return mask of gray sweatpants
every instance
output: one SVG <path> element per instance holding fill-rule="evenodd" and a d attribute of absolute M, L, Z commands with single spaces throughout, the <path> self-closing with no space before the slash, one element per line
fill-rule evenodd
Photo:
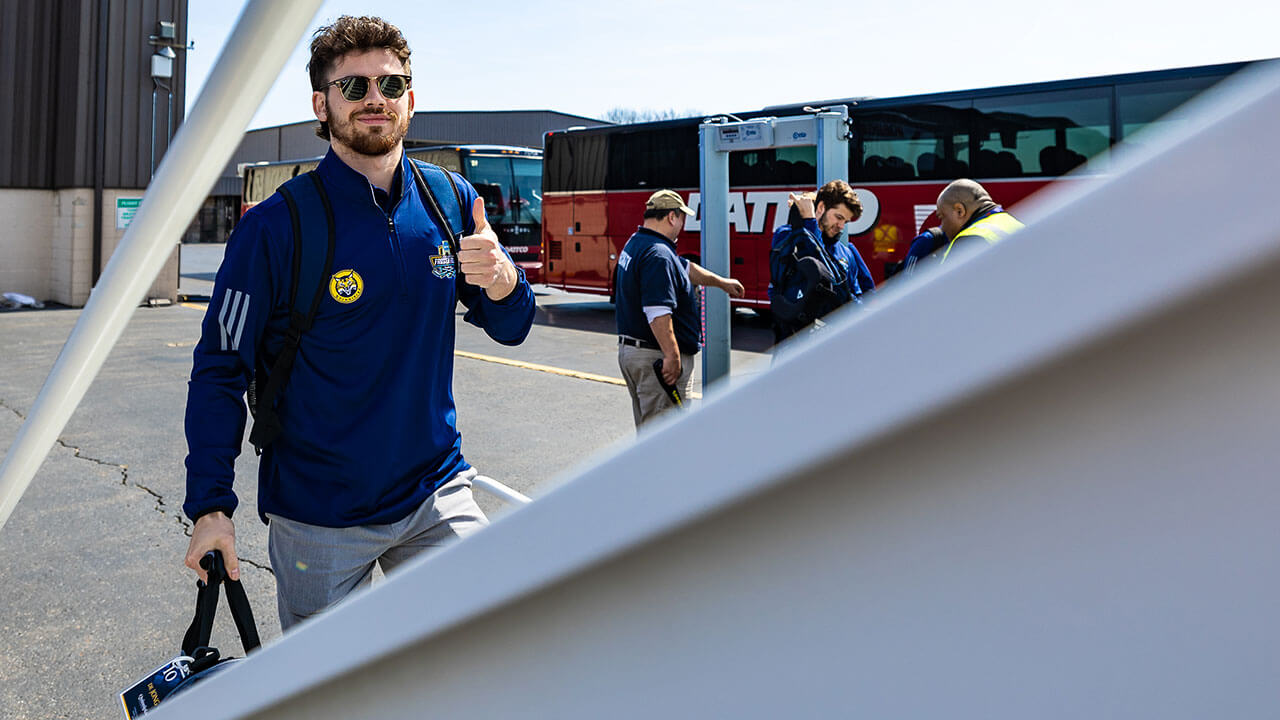
<path fill-rule="evenodd" d="M 278 608 L 282 629 L 287 630 L 295 624 L 336 604 L 356 589 L 370 584 L 375 561 L 386 574 L 420 552 L 472 534 L 489 523 L 472 496 L 471 485 L 477 471 L 473 468 L 459 474 L 442 486 L 414 512 L 397 523 L 339 528 L 315 526 L 269 514 L 269 557 L 276 577 Z"/>

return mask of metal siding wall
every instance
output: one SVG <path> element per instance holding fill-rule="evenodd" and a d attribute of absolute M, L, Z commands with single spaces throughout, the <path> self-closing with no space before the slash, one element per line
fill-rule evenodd
<path fill-rule="evenodd" d="M 39 3 L 32 6 L 22 37 L 18 38 L 20 57 L 28 59 L 21 71 L 28 85 L 24 94 L 15 97 L 36 100 L 23 103 L 25 110 L 18 113 L 25 128 L 23 143 L 17 147 L 34 185 L 43 188 L 52 187 L 52 168 L 48 153 L 53 143 L 52 130 L 50 126 L 52 98 L 49 94 L 48 74 L 54 67 L 52 60 L 57 47 L 57 28 L 54 16 L 56 7 L 50 3 Z M 20 107 L 17 102 L 12 107 Z"/>
<path fill-rule="evenodd" d="M 426 139 L 460 143 L 504 144 L 541 148 L 545 132 L 577 125 L 591 127 L 608 124 L 586 118 L 548 111 L 478 112 L 446 112 L 416 113 L 410 128 L 410 137 L 417 139 Z"/>
<path fill-rule="evenodd" d="M 324 155 L 328 149 L 328 142 L 315 135 L 316 121 L 284 126 L 278 129 L 278 144 L 276 150 L 278 160 L 299 159 Z"/>
<path fill-rule="evenodd" d="M 150 74 L 151 57 L 158 48 L 150 45 L 147 38 L 158 31 L 158 21 L 175 22 L 177 32 L 176 43 L 185 45 L 187 36 L 186 19 L 186 3 L 181 0 L 152 0 L 141 6 L 141 16 L 135 32 L 137 37 L 126 39 L 125 45 L 138 44 L 132 54 L 139 64 L 137 75 L 140 79 L 136 87 L 138 92 L 137 113 L 137 167 L 134 177 L 135 186 L 142 187 L 149 182 L 151 174 L 152 144 L 154 139 L 154 160 L 158 168 L 171 139 L 170 130 L 176 135 L 184 115 L 186 50 L 177 49 L 173 65 L 174 77 L 164 83 L 172 94 L 172 103 L 165 90 L 156 85 Z"/>
<path fill-rule="evenodd" d="M 101 154 L 104 159 L 104 184 L 113 186 L 112 178 L 119 178 L 120 157 L 124 143 L 123 132 L 123 99 L 119 92 L 120 63 L 114 57 L 119 48 L 110 39 L 122 36 L 124 29 L 124 20 L 118 7 L 113 7 L 108 14 L 107 47 L 99 56 L 106 66 L 105 73 L 106 80 L 105 105 L 103 116 L 103 124 L 99 138 L 101 145 Z M 98 0 L 103 3 L 111 0 Z"/>
<path fill-rule="evenodd" d="M 97 25 L 97 3 L 92 0 L 73 0 L 72 4 L 78 7 L 80 22 L 77 45 L 77 54 L 79 59 L 78 76 L 75 83 L 77 88 L 74 111 L 76 116 L 76 123 L 74 131 L 74 175 L 62 185 L 68 187 L 91 187 L 93 183 L 94 155 L 101 141 L 99 137 L 101 129 L 96 115 L 96 80 L 95 73 L 98 48 Z"/>
<path fill-rule="evenodd" d="M 102 129 L 94 127 L 92 80 L 86 83 L 88 91 L 82 98 L 87 109 L 84 124 L 90 135 L 100 132 L 104 143 L 105 161 L 104 183 L 107 187 L 144 188 L 151 176 L 153 120 L 152 91 L 155 86 L 150 74 L 150 59 L 155 49 L 148 43 L 148 37 L 158 31 L 157 20 L 175 21 L 178 31 L 177 42 L 184 45 L 188 36 L 186 4 L 183 0 L 116 0 L 111 2 L 108 25 L 106 122 Z M 186 52 L 178 49 L 174 67 L 172 130 L 176 133 L 182 121 L 185 97 Z M 156 91 L 154 116 L 155 160 L 158 166 L 166 147 L 168 101 L 163 91 Z M 86 162 L 82 184 L 92 184 L 91 162 Z M 94 58 L 86 69 L 86 76 L 92 77 Z M 92 148 L 93 143 L 86 138 L 85 148 Z M 88 33 L 81 33 L 82 40 L 89 41 Z M 96 27 L 91 34 L 96 38 Z"/>
<path fill-rule="evenodd" d="M 173 119 L 172 123 L 173 137 L 176 135 L 185 117 L 185 101 L 187 58 L 187 50 L 177 52 L 174 68 L 174 77 L 171 82 L 173 97 L 172 111 Z M 188 8 L 186 0 L 164 0 L 164 12 L 168 14 L 160 19 L 174 20 L 177 27 L 177 42 L 186 45 L 188 36 Z M 162 148 L 166 153 L 170 143 L 167 141 L 162 144 Z"/>
<path fill-rule="evenodd" d="M 0 9 L 0 66 L 14 70 L 0 76 L 0 96 L 27 99 L 23 112 L 0 115 L 0 187 L 60 189 L 92 186 L 93 155 L 97 133 L 94 109 L 96 95 L 97 21 L 98 0 L 59 0 L 49 3 L 5 2 Z"/>
<path fill-rule="evenodd" d="M 249 131 L 245 134 L 227 166 L 222 173 L 222 180 L 237 177 L 237 169 L 239 164 L 276 160 L 279 128 L 267 128 L 269 129 Z"/>
<path fill-rule="evenodd" d="M 0 149 L 6 165 L 0 179 L 0 187 L 51 188 L 50 164 L 45 153 L 52 143 L 50 107 L 53 103 L 48 93 L 56 27 L 53 18 L 56 8 L 48 3 L 21 3 L 10 0 L 3 4 L 0 38 L 3 43 L 0 53 L 0 66 L 6 69 L 0 81 L 0 97 L 21 98 L 21 110 L 17 103 L 11 103 L 12 109 L 0 121 Z"/>
<path fill-rule="evenodd" d="M 20 7 L 28 7 L 15 0 L 5 0 L 0 6 L 0 68 L 12 69 L 12 72 L 0 72 L 0 97 L 12 98 L 20 96 L 16 91 L 19 84 L 16 40 L 18 33 L 18 19 Z M 0 113 L 0 187 L 14 187 L 20 185 L 17 181 L 20 174 L 20 170 L 14 150 L 17 145 L 16 112 Z"/>
<path fill-rule="evenodd" d="M 89 81 L 88 72 L 92 65 L 93 47 L 91 5 L 83 0 L 63 0 L 57 4 L 56 80 L 50 87 L 52 104 L 54 141 L 48 149 L 48 160 L 52 169 L 52 185 L 56 188 L 87 186 L 90 176 L 88 170 L 91 166 L 91 145 L 87 136 L 93 101 L 93 84 Z"/>
<path fill-rule="evenodd" d="M 116 71 L 109 80 L 121 97 L 121 118 L 119 152 L 114 170 L 109 164 L 106 179 L 107 187 L 142 187 L 150 177 L 146 154 L 151 149 L 144 133 L 150 131 L 149 112 L 150 100 L 142 89 L 142 84 L 151 85 L 146 69 L 142 68 L 139 55 L 132 41 L 142 27 L 143 11 L 140 2 L 124 3 L 113 3 L 113 14 L 119 12 L 122 22 L 120 33 L 112 36 L 113 47 L 111 54 Z"/>

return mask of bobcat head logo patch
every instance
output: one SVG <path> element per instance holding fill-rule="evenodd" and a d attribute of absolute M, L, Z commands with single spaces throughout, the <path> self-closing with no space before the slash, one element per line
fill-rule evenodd
<path fill-rule="evenodd" d="M 353 303 L 359 299 L 363 292 L 364 286 L 361 276 L 352 269 L 346 269 L 332 275 L 329 285 L 329 291 L 332 298 L 339 303 L 346 304 Z"/>

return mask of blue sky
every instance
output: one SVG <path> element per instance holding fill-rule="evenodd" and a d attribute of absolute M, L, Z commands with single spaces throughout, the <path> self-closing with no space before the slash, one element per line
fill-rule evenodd
<path fill-rule="evenodd" d="M 768 3 L 745 0 L 652 0 L 626 3 L 546 2 L 427 3 L 398 0 L 328 0 L 319 11 L 311 29 L 344 14 L 377 14 L 402 27 L 413 51 L 416 99 L 419 110 L 549 109 L 595 117 L 614 107 L 727 112 L 783 103 L 862 95 L 883 96 L 968 88 L 1280 56 L 1280 3 L 1245 1 L 1136 3 L 1123 0 L 1075 0 L 1069 3 L 998 0 L 972 4 L 920 1 Z M 244 0 L 189 0 L 189 37 L 197 46 L 189 53 L 188 110 L 245 4 Z M 311 119 L 304 38 L 249 127 L 260 127 Z"/>

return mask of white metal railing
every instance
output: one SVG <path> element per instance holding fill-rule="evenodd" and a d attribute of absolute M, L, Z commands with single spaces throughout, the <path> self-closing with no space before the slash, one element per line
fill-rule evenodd
<path fill-rule="evenodd" d="M 487 476 L 479 475 L 472 479 L 473 486 L 511 504 L 522 505 L 530 503 L 531 499 L 527 496 Z"/>
<path fill-rule="evenodd" d="M 1183 127 L 1117 159 L 1115 172 L 1095 183 L 1065 183 L 1024 208 L 1028 227 L 1008 241 L 892 287 L 867 312 L 842 314 L 762 374 L 708 398 L 697 412 L 674 415 L 522 510 L 361 592 L 158 711 L 174 718 L 447 717 L 990 717 L 1263 717 L 1274 713 L 1280 577 L 1276 571 L 1280 401 L 1277 379 L 1280 243 L 1271 209 L 1280 178 L 1274 118 L 1280 115 L 1280 66 L 1242 76 L 1185 111 Z M 909 382 L 858 381 L 849 360 Z"/>

